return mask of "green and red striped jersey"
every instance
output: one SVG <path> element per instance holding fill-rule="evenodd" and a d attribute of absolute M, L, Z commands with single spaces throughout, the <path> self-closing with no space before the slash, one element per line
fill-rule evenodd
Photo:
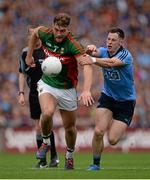
<path fill-rule="evenodd" d="M 60 59 L 62 64 L 62 70 L 58 75 L 54 77 L 43 74 L 42 79 L 45 83 L 53 87 L 55 87 L 61 89 L 67 89 L 72 88 L 77 86 L 78 78 L 78 65 L 77 61 L 75 57 L 79 56 L 85 53 L 85 52 L 82 46 L 74 36 L 71 32 L 69 32 L 66 38 L 60 43 L 55 42 L 54 37 L 52 30 L 51 30 L 47 32 L 42 31 L 38 31 L 38 34 L 42 42 L 42 46 L 45 53 L 46 57 L 50 56 L 54 56 Z"/>

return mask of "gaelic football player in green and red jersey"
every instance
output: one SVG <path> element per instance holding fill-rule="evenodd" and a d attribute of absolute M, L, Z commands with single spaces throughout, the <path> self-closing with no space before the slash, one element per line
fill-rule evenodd
<path fill-rule="evenodd" d="M 61 115 L 65 131 L 65 137 L 67 148 L 65 159 L 65 169 L 73 169 L 73 153 L 75 149 L 76 135 L 77 135 L 76 126 L 76 117 L 77 101 L 77 97 L 76 88 L 78 80 L 78 63 L 84 58 L 90 58 L 87 56 L 85 56 L 85 52 L 83 48 L 74 36 L 69 30 L 70 21 L 71 19 L 69 15 L 64 13 L 61 13 L 54 17 L 52 28 L 40 27 L 36 28 L 32 34 L 28 46 L 29 47 L 26 59 L 26 63 L 31 66 L 34 64 L 32 55 L 36 40 L 40 38 L 42 42 L 42 47 L 44 51 L 46 56 L 54 56 L 58 57 L 61 61 L 62 65 L 62 71 L 58 75 L 54 77 L 43 75 L 41 79 L 38 83 L 39 100 L 40 102 L 42 112 L 41 123 L 43 138 L 43 142 L 42 146 L 37 153 L 37 158 L 41 159 L 45 158 L 47 152 L 50 148 L 50 143 L 49 136 L 53 126 L 52 117 L 54 113 L 57 105 L 60 110 Z M 84 79 L 83 86 L 83 91 L 80 96 L 78 100 L 82 101 L 84 105 L 88 106 L 93 104 L 93 99 L 90 90 L 92 82 L 92 65 L 84 65 L 83 68 Z"/>

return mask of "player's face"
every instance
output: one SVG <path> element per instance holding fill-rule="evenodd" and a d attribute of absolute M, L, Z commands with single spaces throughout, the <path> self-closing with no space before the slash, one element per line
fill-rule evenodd
<path fill-rule="evenodd" d="M 117 53 L 117 51 L 120 47 L 122 43 L 122 39 L 119 37 L 117 33 L 109 33 L 107 39 L 107 44 L 108 52 L 112 54 L 114 54 L 116 51 Z"/>
<path fill-rule="evenodd" d="M 57 24 L 54 24 L 53 27 L 54 38 L 57 43 L 61 43 L 67 35 L 69 31 L 67 27 L 58 26 Z"/>

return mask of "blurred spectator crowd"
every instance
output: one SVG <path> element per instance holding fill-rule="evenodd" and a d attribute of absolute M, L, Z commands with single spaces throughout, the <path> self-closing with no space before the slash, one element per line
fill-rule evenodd
<path fill-rule="evenodd" d="M 138 128 L 136 127 L 145 128 L 150 127 L 150 50 L 150 0 L 0 0 L 0 77 L 0 126 L 22 127 L 21 126 L 31 125 L 31 121 L 29 117 L 28 100 L 25 107 L 20 107 L 17 101 L 18 83 L 18 61 L 22 48 L 26 46 L 27 42 L 27 27 L 30 25 L 43 25 L 50 26 L 53 18 L 58 12 L 68 12 L 72 17 L 72 21 L 71 28 L 75 35 L 76 34 L 80 41 L 85 46 L 88 44 L 94 44 L 98 46 L 105 45 L 105 42 L 107 31 L 110 27 L 117 26 L 124 29 L 126 33 L 126 42 L 125 46 L 130 50 L 134 57 L 135 75 L 135 80 L 137 92 L 137 102 L 134 117 L 130 128 Z M 95 116 L 95 106 L 88 108 L 80 106 L 78 110 L 78 125 L 93 125 L 93 120 Z M 101 90 L 101 85 L 103 80 L 99 68 L 95 67 L 94 68 L 92 93 L 96 102 Z M 79 78 L 78 92 L 81 92 L 83 77 L 81 72 Z M 55 121 L 58 121 L 57 125 L 59 125 L 59 115 L 56 114 Z M 28 99 L 28 89 L 26 92 L 26 96 Z"/>

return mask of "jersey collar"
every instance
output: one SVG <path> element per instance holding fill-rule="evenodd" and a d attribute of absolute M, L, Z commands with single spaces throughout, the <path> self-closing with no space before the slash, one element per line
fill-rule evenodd
<path fill-rule="evenodd" d="M 107 50 L 108 56 L 110 58 L 111 58 L 115 56 L 121 51 L 123 50 L 123 47 L 121 45 L 120 47 L 115 54 L 112 55 L 111 56 Z"/>

